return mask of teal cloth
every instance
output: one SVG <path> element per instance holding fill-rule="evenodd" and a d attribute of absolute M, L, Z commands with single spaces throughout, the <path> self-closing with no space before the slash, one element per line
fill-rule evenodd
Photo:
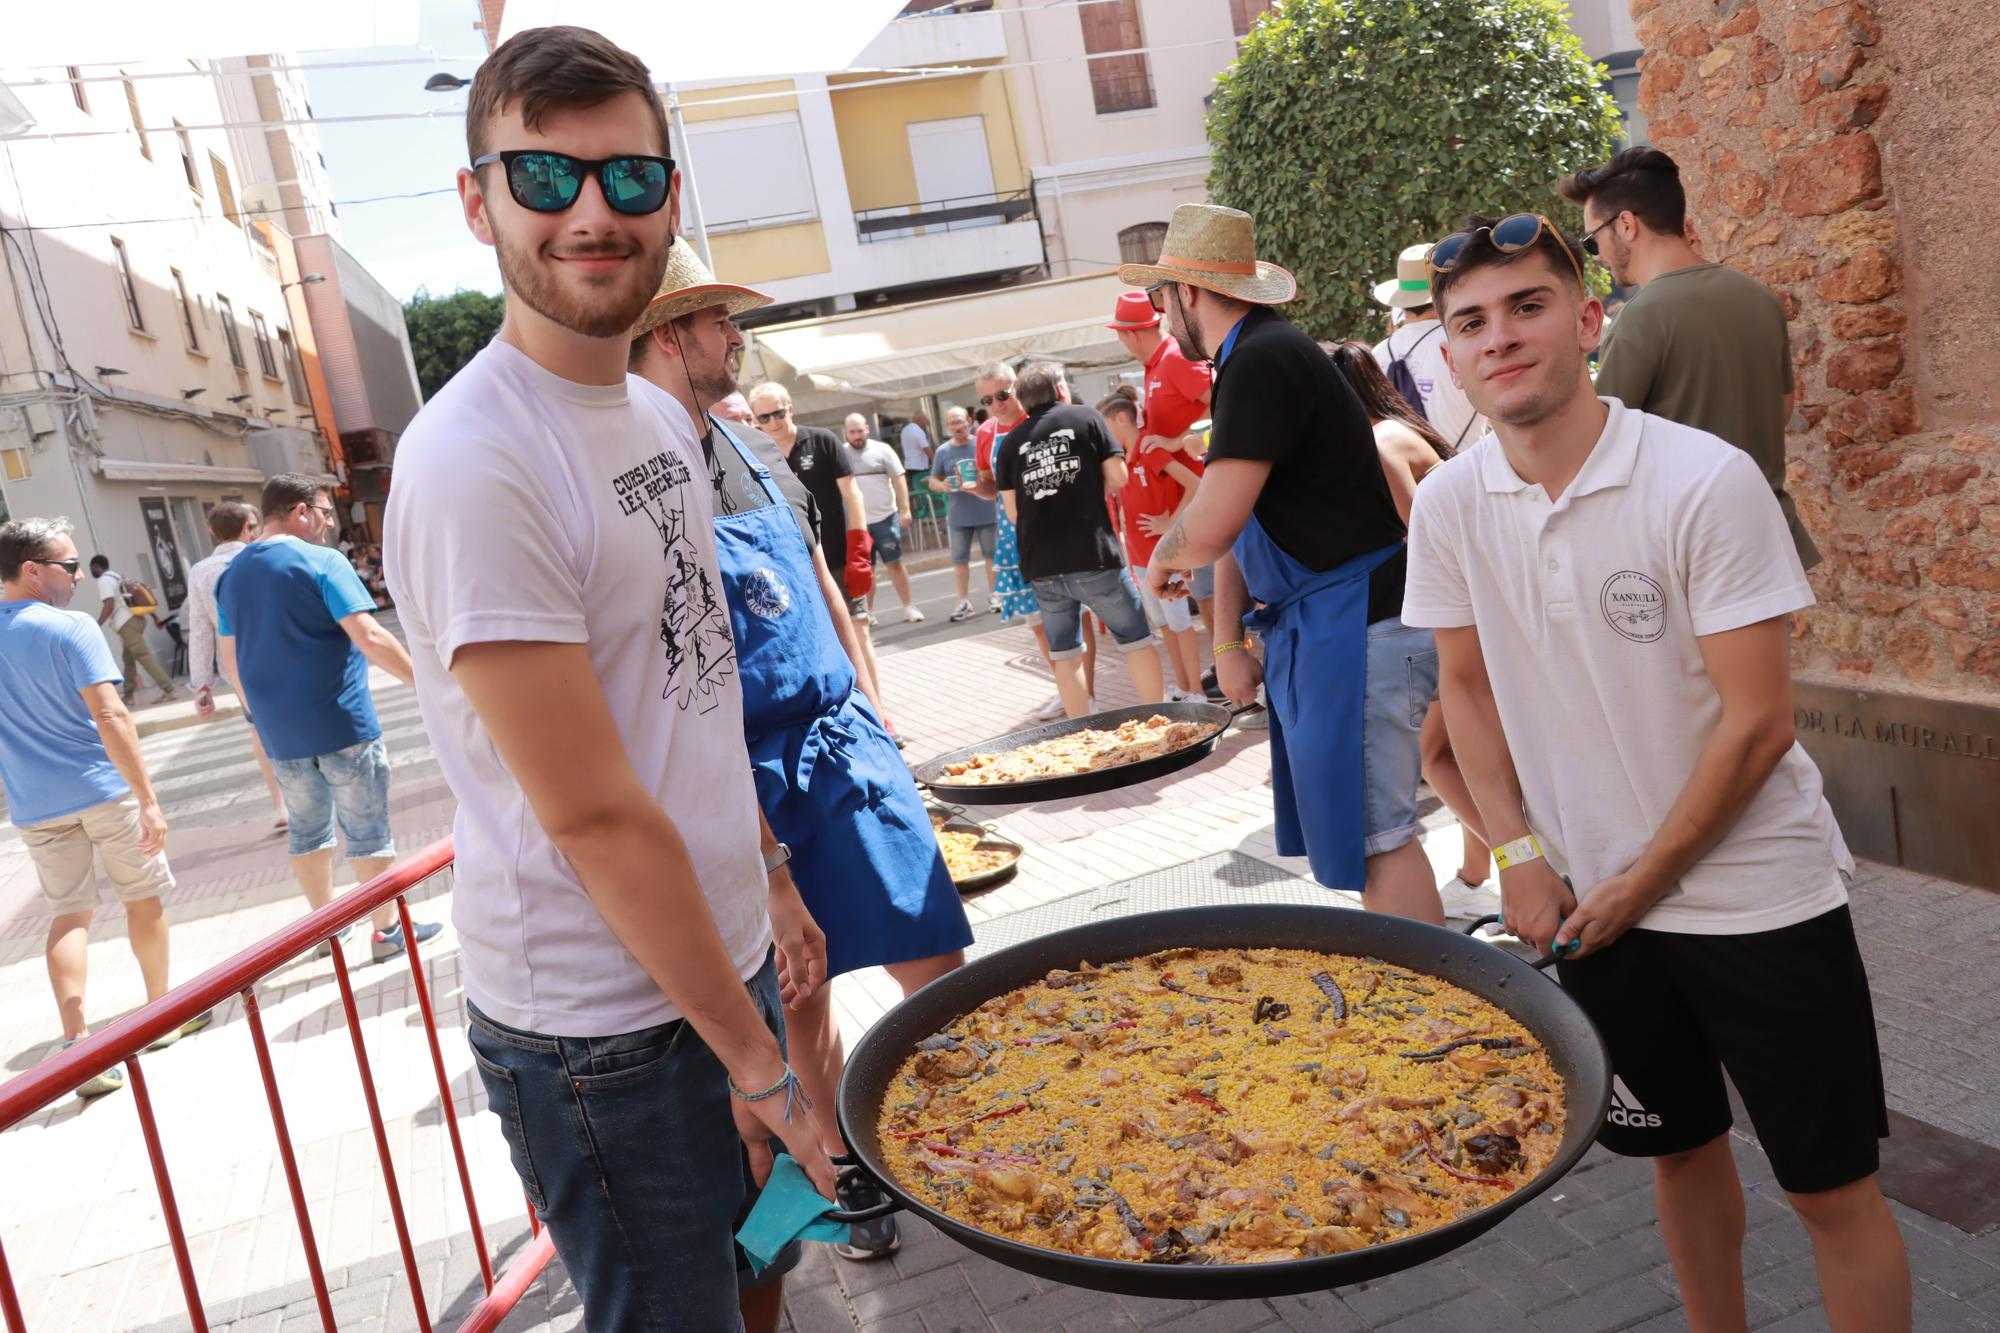
<path fill-rule="evenodd" d="M 752 1276 L 759 1276 L 795 1238 L 829 1243 L 847 1239 L 849 1226 L 822 1216 L 837 1206 L 818 1194 L 799 1164 L 789 1154 L 778 1154 L 769 1178 L 736 1237 L 749 1259 Z"/>

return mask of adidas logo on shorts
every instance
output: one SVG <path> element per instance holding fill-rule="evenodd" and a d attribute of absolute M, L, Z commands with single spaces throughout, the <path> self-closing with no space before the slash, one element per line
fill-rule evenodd
<path fill-rule="evenodd" d="M 1647 1112 L 1620 1076 L 1614 1074 L 1612 1082 L 1612 1097 L 1607 1119 L 1611 1123 L 1630 1128 L 1658 1128 L 1663 1124 L 1660 1115 Z"/>

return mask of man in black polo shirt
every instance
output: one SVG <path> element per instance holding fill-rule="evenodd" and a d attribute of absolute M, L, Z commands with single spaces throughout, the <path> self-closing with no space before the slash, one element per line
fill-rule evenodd
<path fill-rule="evenodd" d="M 1018 404 L 1029 413 L 994 448 L 994 482 L 1010 519 L 1018 526 L 1020 572 L 1032 586 L 1046 629 L 1050 659 L 1066 714 L 1073 719 L 1095 711 L 1084 681 L 1081 629 L 1085 609 L 1099 616 L 1125 655 L 1139 699 L 1152 704 L 1164 700 L 1164 672 L 1153 647 L 1152 633 L 1106 503 L 1128 480 L 1123 450 L 1095 410 L 1071 404 L 1060 366 L 1040 362 L 1022 374 L 1014 388 Z"/>
<path fill-rule="evenodd" d="M 1314 877 L 1327 887 L 1362 891 L 1366 907 L 1442 924 L 1445 918 L 1427 858 L 1418 842 L 1416 799 L 1421 767 L 1419 730 L 1438 678 L 1432 633 L 1401 625 L 1405 532 L 1382 472 L 1369 420 L 1352 390 L 1313 340 L 1268 308 L 1296 293 L 1291 274 L 1256 258 L 1252 217 L 1215 205 L 1183 204 L 1173 215 L 1158 264 L 1122 266 L 1119 281 L 1148 290 L 1186 356 L 1215 362 L 1211 440 L 1203 485 L 1153 554 L 1147 581 L 1157 596 L 1187 595 L 1173 575 L 1216 561 L 1216 655 L 1219 683 L 1232 700 L 1247 705 L 1263 683 L 1271 712 L 1274 805 L 1280 853 L 1309 856 Z M 1243 643 L 1245 626 L 1260 633 L 1266 653 L 1261 667 Z"/>

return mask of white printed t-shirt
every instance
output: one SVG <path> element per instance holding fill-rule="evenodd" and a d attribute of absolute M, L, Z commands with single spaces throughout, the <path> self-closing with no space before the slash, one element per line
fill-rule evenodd
<path fill-rule="evenodd" d="M 460 936 L 467 996 L 487 1016 L 528 1031 L 559 1036 L 610 1035 L 666 1023 L 681 1015 L 605 923 L 565 856 L 550 841 L 448 668 L 460 647 L 485 641 L 585 643 L 631 766 L 680 830 L 721 938 L 742 977 L 755 975 L 771 942 L 755 795 L 744 740 L 741 691 L 711 528 L 712 491 L 692 423 L 674 399 L 637 376 L 611 387 L 575 384 L 545 370 L 512 345 L 495 340 L 426 405 L 400 440 L 385 542 L 386 571 L 409 642 L 424 721 L 457 804 L 453 922 Z"/>
<path fill-rule="evenodd" d="M 1488 423 L 1475 412 L 1468 398 L 1453 380 L 1443 352 L 1446 337 L 1442 323 L 1434 319 L 1402 325 L 1371 351 L 1386 376 L 1393 359 L 1403 357 L 1423 401 L 1424 416 L 1454 450 L 1467 449 L 1489 431 Z"/>
<path fill-rule="evenodd" d="M 1800 610 L 1814 601 L 1776 500 L 1753 460 L 1717 437 L 1602 399 L 1610 411 L 1603 433 L 1576 478 L 1556 502 L 1518 476 L 1493 435 L 1432 472 L 1417 490 L 1410 529 L 1404 623 L 1433 629 L 1475 626 L 1531 824 L 1555 868 L 1570 875 L 1579 894 L 1631 867 L 1664 822 L 1720 719 L 1721 701 L 1704 668 L 1696 639 Z M 1812 761 L 1795 742 L 1731 829 L 1637 924 L 1646 929 L 1697 934 L 1743 934 L 1776 929 L 1818 916 L 1847 901 L 1840 872 L 1854 869 Z"/>

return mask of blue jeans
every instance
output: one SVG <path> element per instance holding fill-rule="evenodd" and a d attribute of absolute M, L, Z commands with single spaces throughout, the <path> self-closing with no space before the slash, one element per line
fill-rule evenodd
<path fill-rule="evenodd" d="M 1043 616 L 1052 660 L 1078 656 L 1082 653 L 1081 618 L 1084 606 L 1097 615 L 1123 650 L 1132 651 L 1151 645 L 1151 629 L 1136 587 L 1128 571 L 1124 568 L 1087 571 L 1035 579 L 1032 584 L 1036 601 Z"/>
<path fill-rule="evenodd" d="M 1421 727 L 1438 688 L 1439 668 L 1433 631 L 1406 626 L 1393 616 L 1368 626 L 1363 731 L 1365 810 L 1365 855 L 1372 856 L 1397 849 L 1417 837 L 1417 791 L 1421 776 Z"/>
<path fill-rule="evenodd" d="M 948 526 L 951 562 L 960 565 L 969 565 L 975 536 L 988 564 L 993 563 L 997 538 L 997 525 L 990 523 L 982 525 Z"/>
<path fill-rule="evenodd" d="M 507 1027 L 469 1005 L 469 1044 L 525 1192 L 547 1227 L 584 1307 L 586 1328 L 594 1333 L 742 1330 L 738 1309 L 739 1270 L 747 1284 L 747 1263 L 732 1237 L 755 1197 L 745 1150 L 733 1123 L 723 1067 L 685 1019 L 632 1033 L 599 1037 L 551 1037 Z M 783 1045 L 783 1022 L 773 956 L 746 985 L 766 1023 Z M 767 1281 L 798 1263 L 796 1242 L 763 1277 Z"/>
<path fill-rule="evenodd" d="M 289 855 L 299 856 L 334 847 L 336 817 L 349 859 L 392 857 L 395 851 L 388 810 L 390 767 L 383 740 L 379 738 L 323 755 L 301 759 L 273 759 L 272 764 L 287 812 Z"/>
<path fill-rule="evenodd" d="M 866 525 L 872 541 L 873 559 L 891 566 L 900 562 L 902 551 L 900 537 L 899 515 L 892 513 L 886 518 Z"/>

